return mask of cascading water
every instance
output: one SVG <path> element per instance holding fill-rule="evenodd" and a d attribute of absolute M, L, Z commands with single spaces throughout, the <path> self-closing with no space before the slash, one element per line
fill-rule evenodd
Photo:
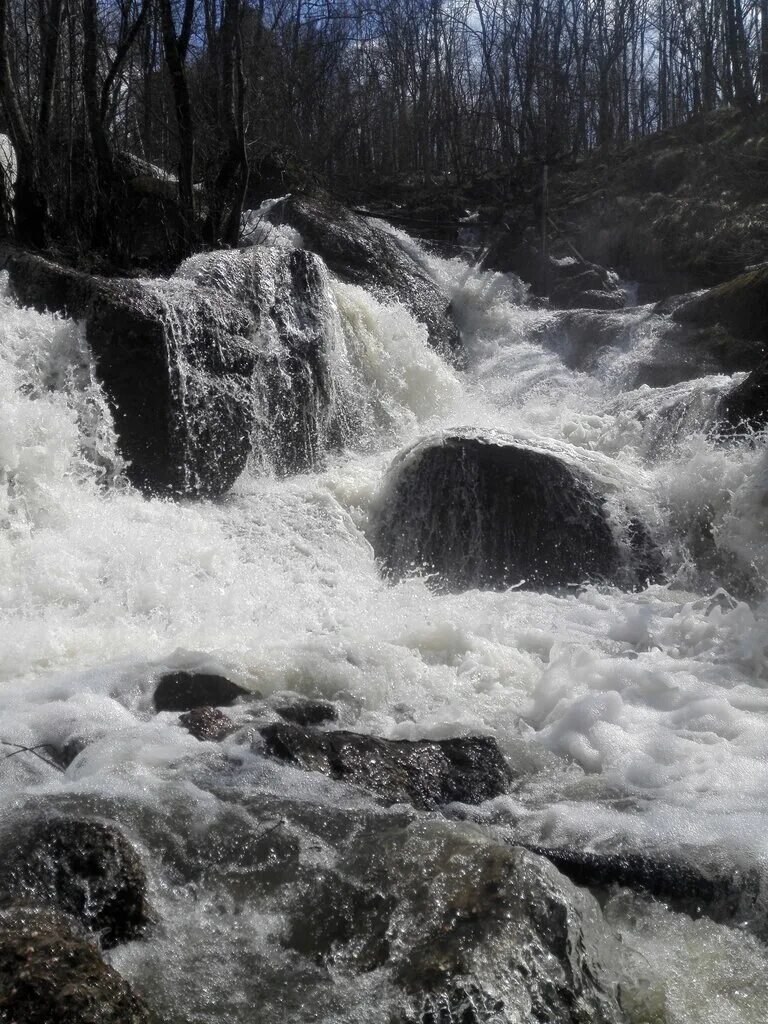
<path fill-rule="evenodd" d="M 459 373 L 428 347 L 426 330 L 405 310 L 331 278 L 322 316 L 333 341 L 327 371 L 349 428 L 322 434 L 323 465 L 298 475 L 273 475 L 257 457 L 227 495 L 214 501 L 146 500 L 126 482 L 107 406 L 76 323 L 22 309 L 4 292 L 0 347 L 0 610 L 0 738 L 26 746 L 86 741 L 64 774 L 25 755 L 0 761 L 1 829 L 40 805 L 119 821 L 143 856 L 158 924 L 149 937 L 112 949 L 107 958 L 169 1022 L 392 1021 L 403 999 L 389 967 L 372 946 L 389 886 L 405 895 L 386 932 L 391 961 L 407 958 L 434 908 L 417 897 L 452 828 L 468 848 L 494 838 L 546 848 L 637 851 L 761 877 L 768 868 L 768 696 L 768 544 L 768 448 L 763 437 L 719 443 L 707 434 L 713 403 L 733 382 L 722 376 L 633 391 L 628 364 L 644 362 L 659 339 L 640 325 L 583 371 L 555 345 L 558 315 L 526 306 L 520 282 L 412 249 L 449 295 L 469 352 L 470 369 Z M 623 494 L 663 547 L 669 582 L 633 593 L 595 584 L 567 594 L 517 590 L 438 593 L 416 574 L 392 585 L 381 577 L 368 541 L 387 468 L 406 445 L 470 424 L 555 454 Z M 470 733 L 494 735 L 518 779 L 510 793 L 466 812 L 476 825 L 379 805 L 352 787 L 271 761 L 237 735 L 219 745 L 199 744 L 170 712 L 154 714 L 151 695 L 162 672 L 213 670 L 264 696 L 287 690 L 333 699 L 345 728 L 397 739 L 437 739 Z M 603 967 L 631 1024 L 757 1024 L 768 1018 L 768 951 L 760 881 L 748 906 L 729 919 L 697 918 L 619 889 L 605 902 Z M 344 905 L 352 936 L 330 961 L 319 964 L 302 944 L 306 935 L 321 943 L 325 919 L 341 913 Z M 379 870 L 378 902 L 360 896 L 361 879 Z M 473 968 L 482 976 L 501 954 L 492 941 Z M 244 729 L 260 720 L 247 707 L 237 721 Z M 307 325 L 299 315 L 290 326 L 298 338 Z M 397 846 L 406 827 L 413 846 Z"/>

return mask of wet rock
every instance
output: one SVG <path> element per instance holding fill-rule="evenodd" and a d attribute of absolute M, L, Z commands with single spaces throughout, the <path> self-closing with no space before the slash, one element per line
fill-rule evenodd
<path fill-rule="evenodd" d="M 291 195 L 273 207 L 269 218 L 276 223 L 286 223 L 301 233 L 305 246 L 320 255 L 331 270 L 343 279 L 367 288 L 384 299 L 402 301 L 418 320 L 427 326 L 431 345 L 456 362 L 464 362 L 460 336 L 448 310 L 448 301 L 423 268 L 393 234 L 381 225 L 356 214 L 319 191 L 310 195 Z"/>
<path fill-rule="evenodd" d="M 117 827 L 99 822 L 76 819 L 51 819 L 24 830 L 20 836 L 5 836 L 2 843 L 5 869 L 0 888 L 0 895 L 4 904 L 21 902 L 54 907 L 74 918 L 90 931 L 98 934 L 104 949 L 140 937 L 146 929 L 151 917 L 147 894 L 146 876 L 139 856 Z"/>
<path fill-rule="evenodd" d="M 544 856 L 577 885 L 604 892 L 618 886 L 662 900 L 676 910 L 697 917 L 705 916 L 720 921 L 742 920 L 750 916 L 760 892 L 759 873 L 704 862 L 699 863 L 681 856 L 658 851 L 644 852 L 630 850 L 615 852 L 532 846 L 531 851 Z"/>
<path fill-rule="evenodd" d="M 321 964 L 343 965 L 364 972 L 373 970 L 385 964 L 389 956 L 388 932 L 390 917 L 397 905 L 393 897 L 357 884 L 336 874 L 330 874 L 312 886 L 302 903 L 301 912 L 294 917 L 285 944 Z"/>
<path fill-rule="evenodd" d="M 429 438 L 403 453 L 393 465 L 373 523 L 371 541 L 385 572 L 396 580 L 421 570 L 434 584 L 455 591 L 475 588 L 500 590 L 512 586 L 531 588 L 577 584 L 589 580 L 611 581 L 621 585 L 635 585 L 634 570 L 623 558 L 607 518 L 599 488 L 587 477 L 555 456 L 479 435 Z"/>
<path fill-rule="evenodd" d="M 432 859 L 421 868 L 422 888 L 409 907 L 418 922 L 413 942 L 406 941 L 398 973 L 401 983 L 412 992 L 427 992 L 456 1006 L 457 979 L 465 990 L 468 984 L 480 992 L 498 993 L 496 1005 L 491 1008 L 497 1020 L 513 1022 L 521 1019 L 579 1024 L 611 1024 L 624 1020 L 600 958 L 606 952 L 602 918 L 596 900 L 576 889 L 545 860 L 522 850 L 462 843 L 461 836 L 448 837 L 443 849 L 422 852 Z M 406 862 L 399 869 L 406 872 L 415 866 Z"/>
<path fill-rule="evenodd" d="M 243 470 L 251 448 L 250 434 L 254 423 L 252 382 L 257 363 L 250 341 L 254 323 L 245 308 L 225 295 L 164 282 L 146 284 L 101 280 L 87 317 L 86 338 L 111 405 L 121 452 L 128 461 L 128 475 L 134 485 L 150 493 L 177 495 L 214 496 L 228 490 Z"/>
<path fill-rule="evenodd" d="M 237 727 L 233 720 L 217 708 L 208 706 L 193 709 L 193 710 L 181 715 L 179 721 L 195 738 L 201 741 L 221 741 L 233 732 Z"/>
<path fill-rule="evenodd" d="M 96 949 L 73 932 L 67 922 L 50 913 L 21 909 L 0 914 L 0 1020 L 20 1024 L 151 1024 L 153 1018 L 149 1010 L 121 976 L 103 962 Z"/>
<path fill-rule="evenodd" d="M 355 423 L 333 368 L 338 337 L 336 308 L 326 270 L 318 257 L 308 252 L 252 247 L 244 250 L 202 254 L 187 260 L 170 280 L 120 280 L 86 275 L 16 250 L 7 255 L 11 284 L 19 301 L 38 309 L 56 311 L 86 321 L 85 335 L 113 414 L 120 451 L 127 463 L 127 475 L 134 485 L 151 494 L 213 497 L 226 491 L 243 471 L 253 448 L 273 467 L 286 473 L 314 468 L 325 450 L 339 447 L 355 433 Z"/>
<path fill-rule="evenodd" d="M 252 692 L 248 691 L 224 677 L 216 674 L 180 671 L 163 675 L 159 681 L 154 694 L 155 711 L 190 711 L 201 708 L 229 706 L 242 696 L 255 696 Z"/>
<path fill-rule="evenodd" d="M 259 349 L 255 388 L 262 408 L 256 441 L 259 448 L 268 451 L 271 463 L 281 472 L 299 472 L 316 467 L 326 449 L 338 449 L 353 436 L 352 411 L 341 390 L 334 368 L 334 350 L 337 345 L 337 313 L 327 271 L 320 257 L 308 251 L 251 246 L 240 250 L 199 254 L 184 262 L 174 279 L 190 281 L 198 288 L 209 289 L 245 309 L 253 319 L 252 332 L 270 342 Z"/>
<path fill-rule="evenodd" d="M 303 726 L 312 726 L 338 720 L 338 712 L 335 706 L 330 702 L 323 700 L 303 697 L 289 700 L 279 700 L 275 706 L 275 710 L 285 720 Z"/>
<path fill-rule="evenodd" d="M 83 750 L 85 750 L 91 741 L 83 736 L 76 736 L 69 739 L 61 745 L 51 745 L 47 748 L 50 752 L 53 759 L 60 767 L 67 768 Z"/>
<path fill-rule="evenodd" d="M 531 1021 L 572 1024 L 624 1024 L 611 981 L 611 947 L 597 899 L 577 888 L 544 858 L 520 849 L 500 845 L 479 827 L 431 818 L 363 837 L 354 856 L 345 859 L 337 868 L 372 893 L 384 891 L 395 900 L 394 908 L 380 908 L 380 914 L 387 914 L 388 969 L 411 1002 L 405 1021 L 479 1021 L 509 1024 Z M 325 906 L 335 900 L 332 889 L 325 898 Z"/>
<path fill-rule="evenodd" d="M 8 270 L 10 285 L 17 299 L 22 305 L 31 307 L 41 312 L 56 312 L 77 319 L 84 317 L 93 299 L 97 280 L 91 276 L 57 264 L 40 256 L 20 250 L 10 249 L 4 253 L 4 268 Z"/>
<path fill-rule="evenodd" d="M 317 771 L 336 779 L 349 782 L 371 791 L 386 804 L 410 803 L 419 808 L 428 808 L 453 802 L 477 804 L 507 792 L 511 777 L 503 757 L 494 740 L 489 737 L 465 737 L 436 741 L 396 741 L 344 731 L 323 732 L 308 730 L 289 723 L 277 723 L 260 729 L 266 754 L 313 771 Z"/>
<path fill-rule="evenodd" d="M 29 253 L 13 253 L 9 263 L 10 283 L 20 303 L 86 320 L 86 338 L 112 410 L 121 453 L 128 463 L 126 473 L 134 485 L 149 493 L 213 496 L 227 490 L 244 469 L 250 449 L 250 434 L 253 424 L 253 378 L 257 360 L 252 346 L 253 318 L 241 304 L 223 294 L 164 281 L 143 282 L 90 276 L 57 265 Z"/>
<path fill-rule="evenodd" d="M 733 336 L 765 342 L 768 338 L 768 262 L 689 299 L 676 308 L 671 315 L 677 322 L 706 326 L 717 323 L 729 330 Z"/>

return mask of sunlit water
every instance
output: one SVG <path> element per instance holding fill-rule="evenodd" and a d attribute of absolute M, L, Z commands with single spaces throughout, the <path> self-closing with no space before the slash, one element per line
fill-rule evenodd
<path fill-rule="evenodd" d="M 32 746 L 82 736 L 93 741 L 63 775 L 26 755 L 1 762 L 3 825 L 40 800 L 118 818 L 148 862 L 162 926 L 152 939 L 114 950 L 110 960 L 169 1017 L 190 1022 L 387 1020 L 378 971 L 360 978 L 321 970 L 280 945 L 295 900 L 312 898 L 298 881 L 264 882 L 262 899 L 245 898 L 237 883 L 237 845 L 257 824 L 279 820 L 282 801 L 300 799 L 309 809 L 302 827 L 293 822 L 303 871 L 334 862 L 321 823 L 339 813 L 381 814 L 366 797 L 245 753 L 236 769 L 222 757 L 233 743 L 202 745 L 150 704 L 156 678 L 167 669 L 210 668 L 266 695 L 287 689 L 337 700 L 345 726 L 398 739 L 491 733 L 526 778 L 512 793 L 479 809 L 477 817 L 528 841 L 605 848 L 700 851 L 724 865 L 768 867 L 768 447 L 763 439 L 721 445 L 707 436 L 715 401 L 732 379 L 712 376 L 666 389 L 628 388 L 633 366 L 659 343 L 650 313 L 641 311 L 622 344 L 603 353 L 591 374 L 568 369 L 557 349 L 558 314 L 528 308 L 519 281 L 419 254 L 450 295 L 470 353 L 469 371 L 454 371 L 427 346 L 425 330 L 400 306 L 382 304 L 358 287 L 332 282 L 347 377 L 344 392 L 362 423 L 355 449 L 329 457 L 321 472 L 281 479 L 265 471 L 262 459 L 217 503 L 148 501 L 125 484 L 105 401 L 93 378 L 79 325 L 18 308 L 3 289 L 0 335 L 0 739 Z M 467 426 L 497 430 L 589 468 L 648 522 L 668 557 L 669 583 L 635 594 L 588 586 L 563 597 L 523 591 L 437 595 L 419 578 L 392 585 L 381 580 L 365 533 L 387 469 L 399 450 L 423 436 Z M 752 933 L 639 903 L 625 894 L 612 899 L 605 916 L 619 940 L 614 968 L 632 1021 L 665 1024 L 762 1022 L 768 1019 L 768 955 Z M 196 875 L 188 866 L 214 845 L 219 862 Z M 703 520 L 714 538 L 695 546 Z"/>

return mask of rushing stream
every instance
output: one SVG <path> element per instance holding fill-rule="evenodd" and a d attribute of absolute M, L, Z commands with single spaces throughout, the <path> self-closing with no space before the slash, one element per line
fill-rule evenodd
<path fill-rule="evenodd" d="M 469 823 L 449 826 L 539 846 L 679 854 L 759 882 L 749 910 L 725 920 L 698 919 L 617 889 L 604 902 L 605 960 L 631 1024 L 763 1024 L 768 1018 L 768 955 L 761 881 L 768 868 L 768 452 L 764 437 L 718 442 L 707 434 L 715 401 L 733 379 L 709 376 L 657 389 L 635 385 L 637 366 L 659 357 L 658 319 L 647 308 L 623 312 L 621 336 L 581 369 L 557 312 L 533 308 L 518 280 L 419 252 L 450 299 L 470 356 L 467 370 L 455 370 L 427 345 L 426 330 L 402 307 L 332 278 L 327 330 L 335 337 L 331 375 L 348 417 L 345 447 L 327 452 L 318 471 L 280 476 L 267 447 L 253 452 L 251 464 L 227 495 L 213 501 L 148 500 L 127 484 L 105 399 L 93 377 L 80 325 L 16 306 L 3 279 L 0 348 L 0 739 L 26 745 L 89 741 L 63 774 L 28 755 L 0 761 L 0 826 L 48 804 L 119 820 L 148 866 L 158 924 L 149 937 L 111 950 L 107 958 L 168 1021 L 191 1024 L 390 1021 L 399 997 L 383 965 L 359 974 L 342 957 L 323 967 L 285 937 L 311 927 L 312 882 L 341 864 L 381 855 L 381 822 L 415 821 L 416 811 L 382 807 L 354 788 L 277 764 L 233 738 L 203 745 L 179 727 L 177 713 L 153 713 L 152 690 L 162 672 L 190 668 L 218 672 L 266 697 L 285 690 L 334 700 L 344 727 L 399 740 L 492 734 L 521 780 L 506 794 L 467 812 Z M 561 457 L 615 487 L 652 531 L 664 554 L 668 580 L 634 593 L 599 585 L 549 593 L 520 589 L 442 593 L 417 576 L 394 584 L 381 578 L 368 537 L 388 466 L 405 446 L 456 427 L 495 431 Z M 257 867 L 242 853 L 272 833 L 276 841 Z M 437 812 L 423 816 L 427 833 L 449 827 Z M 295 244 L 296 238 L 276 231 L 275 243 Z"/>

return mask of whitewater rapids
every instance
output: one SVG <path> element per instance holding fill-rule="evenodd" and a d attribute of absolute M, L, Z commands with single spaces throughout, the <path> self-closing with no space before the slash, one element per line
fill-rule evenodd
<path fill-rule="evenodd" d="M 283 479 L 270 471 L 268 453 L 257 453 L 231 493 L 216 502 L 149 501 L 126 484 L 109 415 L 78 324 L 16 306 L 2 277 L 0 340 L 0 739 L 30 746 L 84 736 L 93 740 L 64 775 L 22 756 L 0 762 L 0 822 L 43 801 L 105 814 L 118 807 L 140 841 L 164 927 L 156 937 L 111 951 L 109 960 L 157 1007 L 191 1024 L 251 1021 L 257 992 L 259 1021 L 379 1020 L 367 978 L 321 983 L 275 941 L 284 927 L 279 904 L 253 907 L 213 887 L 192 890 L 161 855 L 159 835 L 202 834 L 232 813 L 215 760 L 167 714 L 154 715 L 150 700 L 159 674 L 184 668 L 214 670 L 263 695 L 285 690 L 320 695 L 339 703 L 343 726 L 405 740 L 487 732 L 526 774 L 525 785 L 479 809 L 490 824 L 536 844 L 663 850 L 702 849 L 726 865 L 768 871 L 768 439 L 718 443 L 706 433 L 717 398 L 734 380 L 711 376 L 668 388 L 626 390 L 633 365 L 660 344 L 653 317 L 641 310 L 622 345 L 607 349 L 591 374 L 568 369 L 557 346 L 557 314 L 529 307 L 519 281 L 416 251 L 449 296 L 469 350 L 470 369 L 456 372 L 428 346 L 426 332 L 401 305 L 379 302 L 360 288 L 332 280 L 341 393 L 360 424 L 354 446 L 313 472 Z M 531 440 L 619 487 L 662 542 L 671 580 L 635 595 L 604 587 L 582 587 L 569 596 L 520 591 L 437 594 L 418 577 L 392 586 L 378 572 L 365 532 L 387 468 L 402 448 L 424 436 L 468 425 Z M 643 903 L 624 893 L 609 900 L 605 918 L 619 939 L 614 969 L 638 1024 L 763 1024 L 768 1018 L 768 950 L 749 932 Z M 335 799 L 326 782 L 290 775 L 254 756 L 231 791 L 271 794 L 275 802 L 297 788 L 321 809 Z M 690 540 L 705 518 L 713 541 L 704 555 Z"/>

